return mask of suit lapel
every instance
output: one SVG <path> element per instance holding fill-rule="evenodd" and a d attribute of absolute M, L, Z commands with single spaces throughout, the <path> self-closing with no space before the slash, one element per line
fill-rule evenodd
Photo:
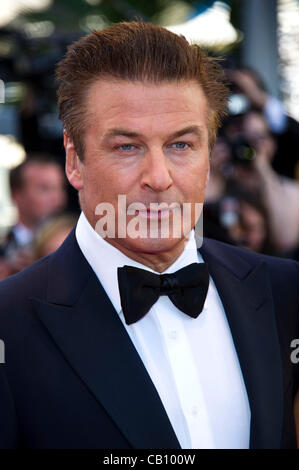
<path fill-rule="evenodd" d="M 158 394 L 122 323 L 100 283 L 83 256 L 77 244 L 73 231 L 59 250 L 49 260 L 49 282 L 46 300 L 31 299 L 36 312 L 70 365 L 105 409 L 127 439 L 134 448 L 180 448 L 180 447 Z"/>
<path fill-rule="evenodd" d="M 212 241 L 206 240 L 204 246 L 200 249 L 203 259 L 208 263 L 210 273 L 215 283 L 225 310 L 238 356 L 249 400 L 251 412 L 250 448 L 273 448 L 280 447 L 282 423 L 283 404 L 282 389 L 282 374 L 280 348 L 272 299 L 271 286 L 268 276 L 266 263 L 262 262 L 253 267 L 242 258 L 237 255 L 235 251 Z"/>

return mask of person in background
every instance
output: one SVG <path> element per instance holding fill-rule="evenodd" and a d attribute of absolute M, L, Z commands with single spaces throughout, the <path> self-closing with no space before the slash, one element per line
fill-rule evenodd
<path fill-rule="evenodd" d="M 9 271 L 4 254 L 3 248 L 2 250 L 0 246 L 0 281 L 4 279 L 10 275 Z"/>
<path fill-rule="evenodd" d="M 240 200 L 240 223 L 242 230 L 242 236 L 243 242 L 239 245 L 259 253 L 269 254 L 273 255 L 274 253 L 269 240 L 270 234 L 266 208 L 261 204 L 259 199 L 248 198 L 246 201 L 246 199 Z"/>
<path fill-rule="evenodd" d="M 295 119 L 288 115 L 282 102 L 277 98 L 267 93 L 266 88 L 263 83 L 257 72 L 247 67 L 237 69 L 231 69 L 227 70 L 227 76 L 236 92 L 244 98 L 247 103 L 247 110 L 250 109 L 257 111 L 262 114 L 267 123 L 268 128 L 275 137 L 277 144 L 272 163 L 273 168 L 279 173 L 290 178 L 298 178 L 299 170 L 299 157 L 298 153 L 299 143 L 299 124 Z"/>
<path fill-rule="evenodd" d="M 255 176 L 258 183 L 262 201 L 268 211 L 270 228 L 275 246 L 280 253 L 289 252 L 296 249 L 299 243 L 299 182 L 285 176 L 280 175 L 273 169 L 271 164 L 275 153 L 276 148 L 275 141 L 269 130 L 267 123 L 264 117 L 261 113 L 255 111 L 251 111 L 245 114 L 243 121 L 243 133 L 245 137 L 255 151 L 255 156 L 252 162 L 251 174 Z M 243 183 L 244 185 L 246 180 L 244 177 Z M 236 177 L 241 178 L 239 173 Z M 251 180 L 247 178 L 247 183 Z"/>
<path fill-rule="evenodd" d="M 219 212 L 221 213 L 222 200 L 231 196 L 236 200 L 239 194 L 245 191 L 253 196 L 266 211 L 272 240 L 271 247 L 271 253 L 296 258 L 299 242 L 299 182 L 276 172 L 272 166 L 273 159 L 276 153 L 277 143 L 275 136 L 270 130 L 265 116 L 260 112 L 253 109 L 241 115 L 228 117 L 222 129 L 222 135 L 213 150 L 212 157 L 216 157 L 215 162 L 211 164 L 212 171 L 210 181 L 207 190 L 208 200 L 219 205 Z"/>
<path fill-rule="evenodd" d="M 224 197 L 219 204 L 220 218 L 222 225 L 227 231 L 236 244 L 238 246 L 249 249 L 258 253 L 262 253 L 270 255 L 276 255 L 272 240 L 272 236 L 269 224 L 269 215 L 267 209 L 258 196 L 258 195 L 248 192 L 240 190 L 228 196 Z"/>
<path fill-rule="evenodd" d="M 71 214 L 61 214 L 61 215 L 49 218 L 43 223 L 41 225 L 36 232 L 33 242 L 33 260 L 35 261 L 55 251 L 62 243 L 68 235 L 75 224 L 76 224 L 78 217 Z"/>
<path fill-rule="evenodd" d="M 27 157 L 25 161 L 10 172 L 10 186 L 12 199 L 16 206 L 18 213 L 17 221 L 5 238 L 2 246 L 9 274 L 15 273 L 23 269 L 32 262 L 32 242 L 34 233 L 41 221 L 54 214 L 62 211 L 66 205 L 66 180 L 63 172 L 60 166 L 57 162 L 54 157 L 46 154 L 33 154 Z"/>
<path fill-rule="evenodd" d="M 206 189 L 205 200 L 208 204 L 214 203 L 218 201 L 226 192 L 227 180 L 229 178 L 231 170 L 231 161 L 232 155 L 231 148 L 227 139 L 223 136 L 218 136 L 216 140 L 215 144 L 212 150 L 210 160 L 210 178 Z"/>
<path fill-rule="evenodd" d="M 231 116 L 225 121 L 221 134 L 217 139 L 211 155 L 211 174 L 206 193 L 206 204 L 204 212 L 206 226 L 210 227 L 210 223 L 215 221 L 211 215 L 216 214 L 218 228 L 214 225 L 212 237 L 224 242 L 222 232 L 225 231 L 237 245 L 244 246 L 243 242 L 254 251 L 298 259 L 299 235 L 299 183 L 295 180 L 279 174 L 272 168 L 272 163 L 277 147 L 277 141 L 270 129 L 263 113 L 251 109 L 242 115 Z M 266 223 L 267 240 L 258 247 L 247 239 L 247 228 L 244 241 L 238 213 L 243 220 L 248 219 L 249 226 L 261 227 Z M 241 196 L 245 192 L 250 199 L 249 203 Z M 271 233 L 271 242 L 267 239 Z M 210 230 L 206 235 L 211 236 Z M 227 235 L 225 241 L 229 241 Z M 262 230 L 258 232 L 262 235 Z"/>

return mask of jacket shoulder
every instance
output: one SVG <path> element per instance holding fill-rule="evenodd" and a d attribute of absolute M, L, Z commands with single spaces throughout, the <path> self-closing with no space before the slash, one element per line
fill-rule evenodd
<path fill-rule="evenodd" d="M 203 250 L 207 249 L 209 252 L 214 254 L 218 256 L 223 256 L 232 257 L 232 259 L 236 256 L 242 259 L 253 266 L 260 264 L 263 261 L 274 269 L 285 269 L 290 270 L 299 276 L 299 263 L 296 261 L 291 259 L 267 255 L 254 252 L 248 249 L 242 248 L 212 239 L 208 238 L 204 238 L 203 245 Z"/>
<path fill-rule="evenodd" d="M 0 282 L 0 293 L 1 315 L 5 311 L 5 307 L 8 307 L 11 312 L 13 305 L 18 305 L 32 296 L 37 296 L 41 298 L 45 298 L 47 289 L 47 280 L 48 264 L 50 255 L 33 263 L 33 264 L 16 274 L 11 276 Z"/>

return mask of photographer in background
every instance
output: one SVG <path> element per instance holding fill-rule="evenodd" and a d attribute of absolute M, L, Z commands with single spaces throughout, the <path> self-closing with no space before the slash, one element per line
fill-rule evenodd
<path fill-rule="evenodd" d="M 261 79 L 255 71 L 249 68 L 244 67 L 239 69 L 230 69 L 226 71 L 227 76 L 231 84 L 231 88 L 233 92 L 231 104 L 243 105 L 243 112 L 252 109 L 262 113 L 267 123 L 269 129 L 274 136 L 277 144 L 275 154 L 273 155 L 272 166 L 278 173 L 291 178 L 298 178 L 299 164 L 298 152 L 299 138 L 299 123 L 293 118 L 287 115 L 286 111 L 282 102 L 278 99 L 268 94 L 264 85 Z"/>
<path fill-rule="evenodd" d="M 263 114 L 253 111 L 251 111 L 245 114 L 243 121 L 243 133 L 245 137 L 252 146 L 255 152 L 255 156 L 252 161 L 252 165 L 251 174 L 255 175 L 256 179 L 259 183 L 260 193 L 263 201 L 268 210 L 270 228 L 276 248 L 280 253 L 292 252 L 298 247 L 299 239 L 299 183 L 292 179 L 278 174 L 272 167 L 271 163 L 276 150 L 275 141 L 270 132 Z M 235 175 L 240 179 L 240 172 Z"/>
<path fill-rule="evenodd" d="M 208 218 L 214 214 L 213 222 L 215 223 L 215 212 L 221 229 L 214 230 L 212 235 L 218 239 L 217 233 L 223 229 L 240 246 L 247 246 L 255 251 L 297 258 L 297 254 L 299 238 L 299 183 L 292 179 L 277 173 L 272 167 L 272 163 L 277 147 L 276 139 L 269 129 L 266 119 L 262 113 L 254 110 L 250 110 L 243 114 L 229 116 L 223 127 L 221 136 L 218 140 L 213 150 L 211 162 L 211 176 L 207 191 L 208 207 L 204 208 Z M 263 247 L 263 242 L 258 249 L 247 240 L 251 237 L 244 230 L 244 223 L 241 231 L 239 218 L 241 197 L 245 192 L 249 198 L 254 198 L 255 202 L 249 209 L 246 205 L 241 217 L 247 215 L 266 227 L 266 240 L 271 239 L 270 243 L 266 242 L 267 249 Z M 226 203 L 231 197 L 234 203 Z M 263 224 L 261 219 L 267 222 Z M 244 239 L 248 241 L 244 245 Z"/>

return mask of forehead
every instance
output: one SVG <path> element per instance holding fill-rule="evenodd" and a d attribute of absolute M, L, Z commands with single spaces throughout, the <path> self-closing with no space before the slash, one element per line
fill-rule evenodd
<path fill-rule="evenodd" d="M 29 164 L 24 168 L 23 177 L 24 181 L 33 180 L 39 180 L 45 177 L 48 178 L 51 176 L 58 177 L 62 174 L 62 170 L 60 168 L 58 164 L 53 163 L 48 163 L 46 164 L 37 162 L 33 162 Z"/>
<path fill-rule="evenodd" d="M 194 81 L 190 81 L 154 83 L 109 80 L 105 79 L 97 82 L 90 88 L 87 101 L 87 113 L 90 118 L 90 123 L 96 123 L 108 128 L 116 124 L 127 125 L 133 124 L 139 126 L 152 124 L 150 126 L 165 124 L 173 125 L 182 123 L 195 124 L 199 123 L 204 124 L 207 122 L 207 101 L 200 85 Z"/>

